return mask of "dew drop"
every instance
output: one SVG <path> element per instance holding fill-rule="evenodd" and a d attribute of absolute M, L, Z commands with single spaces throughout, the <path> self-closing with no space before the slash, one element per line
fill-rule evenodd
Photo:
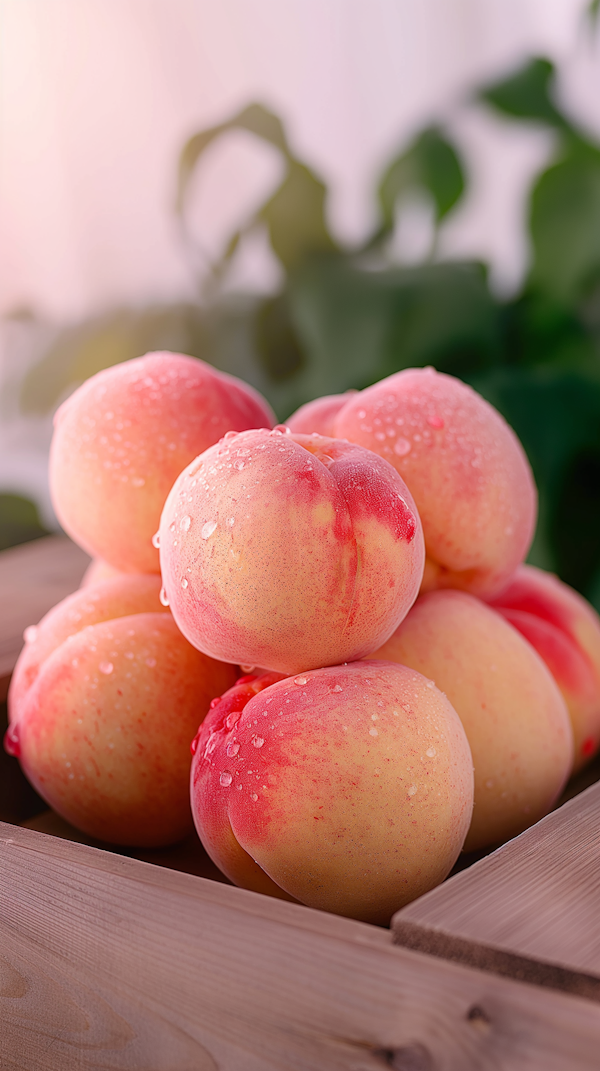
<path fill-rule="evenodd" d="M 333 692 L 338 693 L 342 691 L 343 690 L 341 685 L 340 684 L 336 684 L 332 689 Z"/>
<path fill-rule="evenodd" d="M 253 746 L 258 749 L 262 747 L 265 743 L 264 738 L 258 736 L 254 736 L 252 740 Z"/>
<path fill-rule="evenodd" d="M 415 786 L 414 784 L 409 786 L 407 792 L 409 796 L 414 796 L 418 790 L 416 784 Z"/>
<path fill-rule="evenodd" d="M 163 606 L 167 607 L 170 605 L 166 590 L 164 586 L 160 589 L 159 598 L 160 602 Z"/>
<path fill-rule="evenodd" d="M 227 526 L 231 527 L 233 526 L 235 522 L 235 518 L 233 517 L 229 517 L 226 522 L 227 524 Z"/>
<path fill-rule="evenodd" d="M 181 581 L 181 586 L 184 590 L 188 588 L 188 580 L 184 577 Z"/>
<path fill-rule="evenodd" d="M 215 530 L 217 526 L 217 521 L 211 520 L 204 524 L 201 530 L 201 537 L 204 539 L 208 539 L 212 535 Z"/>
<path fill-rule="evenodd" d="M 174 533 L 176 528 L 175 522 L 172 522 L 169 527 L 169 531 L 172 533 Z"/>
<path fill-rule="evenodd" d="M 145 484 L 145 479 L 140 477 L 134 477 L 131 482 L 133 486 L 138 487 L 143 487 Z"/>
<path fill-rule="evenodd" d="M 237 741 L 233 743 L 231 743 L 227 746 L 226 753 L 228 757 L 235 757 L 238 753 L 240 749 L 240 745 Z"/>
<path fill-rule="evenodd" d="M 23 637 L 25 643 L 33 643 L 36 639 L 38 634 L 38 630 L 37 626 L 29 626 L 24 630 Z"/>
<path fill-rule="evenodd" d="M 432 428 L 440 429 L 444 427 L 444 421 L 442 417 L 437 414 L 432 414 L 427 418 L 427 422 Z"/>
<path fill-rule="evenodd" d="M 114 667 L 110 661 L 100 663 L 99 668 L 100 672 L 106 675 L 110 675 L 113 671 Z"/>
<path fill-rule="evenodd" d="M 223 437 L 223 441 L 229 441 L 237 435 L 238 433 L 234 431 L 227 431 Z"/>
<path fill-rule="evenodd" d="M 152 658 L 147 658 L 146 661 L 146 665 L 150 668 L 154 668 L 156 665 L 156 659 Z"/>
<path fill-rule="evenodd" d="M 181 530 L 185 532 L 189 531 L 191 524 L 191 518 L 189 515 L 185 515 L 181 520 L 179 526 Z"/>
<path fill-rule="evenodd" d="M 433 747 L 431 747 L 427 749 L 426 753 L 427 757 L 431 758 L 435 757 L 436 753 L 436 749 Z"/>
<path fill-rule="evenodd" d="M 245 675 L 251 674 L 256 668 L 254 665 L 240 664 L 240 668 Z"/>
<path fill-rule="evenodd" d="M 259 797 L 258 796 L 256 793 L 252 793 L 254 794 L 251 794 L 251 799 L 255 802 L 257 801 Z"/>
<path fill-rule="evenodd" d="M 220 785 L 223 787 L 227 787 L 231 785 L 233 778 L 230 772 L 225 771 L 220 774 Z"/>
<path fill-rule="evenodd" d="M 151 541 L 154 548 L 159 549 L 160 547 L 160 533 L 158 530 L 152 537 Z"/>
<path fill-rule="evenodd" d="M 360 409 L 357 413 L 357 418 L 363 420 L 366 416 L 366 410 L 362 409 Z"/>
<path fill-rule="evenodd" d="M 378 735 L 378 730 L 374 727 L 369 729 L 369 734 L 373 737 L 377 737 Z"/>
<path fill-rule="evenodd" d="M 308 683 L 308 678 L 304 676 L 299 676 L 293 679 L 295 684 L 300 686 L 305 685 Z"/>
<path fill-rule="evenodd" d="M 406 455 L 410 452 L 411 448 L 411 443 L 406 439 L 402 437 L 399 437 L 394 444 L 393 449 L 397 456 L 401 457 Z"/>

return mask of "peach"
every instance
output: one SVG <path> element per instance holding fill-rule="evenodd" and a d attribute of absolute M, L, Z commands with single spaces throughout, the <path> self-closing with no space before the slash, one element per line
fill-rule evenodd
<path fill-rule="evenodd" d="M 405 481 L 414 498 L 422 520 L 426 549 L 425 589 L 447 587 L 468 590 L 483 597 L 495 595 L 502 588 L 526 554 L 533 535 L 536 516 L 536 492 L 529 465 L 518 439 L 497 411 L 467 385 L 450 376 L 436 373 L 434 369 L 409 369 L 393 375 L 349 399 L 334 421 L 334 434 L 360 444 L 390 461 Z"/>
<path fill-rule="evenodd" d="M 462 721 L 473 756 L 475 783 L 474 813 L 464 850 L 470 850 L 506 841 L 537 821 L 552 808 L 570 774 L 573 752 L 573 737 L 566 705 L 546 665 L 528 642 L 498 613 L 468 593 L 447 590 L 422 595 L 394 635 L 373 657 L 397 661 L 432 678 L 446 695 Z"/>
<path fill-rule="evenodd" d="M 329 437 L 334 437 L 334 424 L 336 416 L 348 401 L 350 396 L 358 392 L 350 390 L 343 394 L 326 396 L 318 398 L 303 405 L 286 420 L 286 424 L 292 432 L 306 434 L 317 433 Z"/>
<path fill-rule="evenodd" d="M 45 801 L 69 822 L 91 836 L 113 843 L 153 847 L 173 843 L 185 837 L 192 827 L 189 793 L 190 742 L 214 695 L 233 683 L 236 675 L 233 667 L 217 663 L 192 648 L 177 629 L 170 613 L 140 612 L 92 624 L 68 636 L 43 660 L 34 679 L 19 704 L 6 736 L 7 751 L 18 756 L 25 774 Z"/>
<path fill-rule="evenodd" d="M 533 646 L 549 668 L 565 699 L 572 723 L 575 749 L 574 771 L 579 770 L 597 751 L 600 744 L 600 618 L 584 598 L 556 577 L 532 566 L 524 565 L 519 567 L 508 586 L 491 603 Z"/>
<path fill-rule="evenodd" d="M 161 586 L 160 577 L 153 575 L 134 575 L 121 574 L 89 588 L 80 589 L 63 600 L 46 614 L 37 625 L 29 626 L 24 633 L 25 645 L 16 664 L 9 687 L 8 700 L 9 721 L 15 720 L 26 693 L 33 683 L 45 659 L 69 637 L 91 625 L 129 615 L 143 613 L 169 613 L 168 609 L 161 604 L 159 595 Z"/>
<path fill-rule="evenodd" d="M 93 557 L 101 557 L 121 572 L 159 572 L 159 556 L 151 541 L 157 529 L 163 504 L 176 477 L 193 458 L 215 442 L 227 431 L 274 425 L 274 417 L 266 401 L 246 383 L 219 372 L 201 361 L 179 354 L 158 352 L 106 369 L 86 381 L 57 411 L 50 458 L 50 486 L 56 514 L 65 531 Z"/>
<path fill-rule="evenodd" d="M 362 662 L 311 671 L 272 683 L 276 675 L 240 683 L 211 710 L 197 737 L 191 777 L 192 808 L 197 830 L 210 856 L 231 880 L 247 888 L 373 923 L 387 924 L 393 912 L 443 880 L 460 851 L 471 818 L 473 795 L 472 759 L 461 722 L 447 699 L 424 677 L 404 667 L 381 662 Z"/>
<path fill-rule="evenodd" d="M 178 626 L 194 646 L 217 659 L 289 673 L 361 658 L 390 636 L 416 597 L 423 571 L 424 549 L 418 513 L 402 480 L 387 462 L 361 447 L 316 435 L 305 436 L 279 429 L 231 433 L 195 460 L 179 477 L 169 494 L 160 522 L 160 553 L 164 587 Z"/>

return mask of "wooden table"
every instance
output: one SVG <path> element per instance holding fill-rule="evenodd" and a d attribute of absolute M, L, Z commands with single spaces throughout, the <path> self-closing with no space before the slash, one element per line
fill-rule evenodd
<path fill-rule="evenodd" d="M 4 1071 L 122 1071 L 377 1071 L 469 1071 L 598 1069 L 600 1059 L 600 784 L 593 784 L 531 829 L 397 913 L 390 931 L 230 887 L 194 840 L 165 852 L 126 853 L 95 846 L 29 796 L 27 824 L 0 823 L 0 1068 Z M 2 678 L 5 684 L 18 650 L 20 631 L 79 583 L 86 559 L 67 540 L 54 537 L 0 555 Z M 4 758 L 0 776 L 6 785 L 11 760 Z"/>

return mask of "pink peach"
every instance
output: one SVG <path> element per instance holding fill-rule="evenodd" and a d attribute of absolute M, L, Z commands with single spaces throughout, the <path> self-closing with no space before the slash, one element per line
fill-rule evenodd
<path fill-rule="evenodd" d="M 277 429 L 232 433 L 195 460 L 179 477 L 169 495 L 160 522 L 160 548 L 163 582 L 176 622 L 193 645 L 215 658 L 290 673 L 365 656 L 392 633 L 417 596 L 423 568 L 424 550 L 418 513 L 402 480 L 387 462 L 358 446 L 319 436 L 294 435 Z"/>
<path fill-rule="evenodd" d="M 575 749 L 574 771 L 580 769 L 597 751 L 600 744 L 600 618 L 584 598 L 556 577 L 532 566 L 522 565 L 517 571 L 509 584 L 490 604 L 510 622 L 533 646 L 549 668 L 563 695 L 572 721 Z"/>
<path fill-rule="evenodd" d="M 436 373 L 433 369 L 409 369 L 393 375 L 352 397 L 335 417 L 334 434 L 373 450 L 392 464 L 405 481 L 414 498 L 422 520 L 427 556 L 425 588 L 448 587 L 465 589 L 483 597 L 492 596 L 502 588 L 526 554 L 533 535 L 536 515 L 536 491 L 528 462 L 518 439 L 497 411 L 467 385 L 450 376 Z"/>
<path fill-rule="evenodd" d="M 400 662 L 433 679 L 452 704 L 462 722 L 473 754 L 475 782 L 474 812 L 464 849 L 470 850 L 506 841 L 545 815 L 557 799 L 569 775 L 573 753 L 573 737 L 566 705 L 547 667 L 531 645 L 496 611 L 465 592 L 446 590 L 422 595 L 391 639 L 379 649 L 374 657 Z"/>
<path fill-rule="evenodd" d="M 179 354 L 158 352 L 106 369 L 85 382 L 57 411 L 50 460 L 50 484 L 55 511 L 66 532 L 92 556 L 103 558 L 119 571 L 148 573 L 159 571 L 158 552 L 151 542 L 159 523 L 162 506 L 174 481 L 185 465 L 228 431 L 273 425 L 274 417 L 267 403 L 246 383 L 219 372 L 201 361 Z"/>
<path fill-rule="evenodd" d="M 213 860 L 233 881 L 247 888 L 370 922 L 387 924 L 393 912 L 444 879 L 460 851 L 471 817 L 473 793 L 472 759 L 461 723 L 447 699 L 426 678 L 404 667 L 380 662 L 363 662 L 311 671 L 272 683 L 274 675 L 240 684 L 210 711 L 197 737 L 191 782 L 192 809 L 199 834 Z"/>
<path fill-rule="evenodd" d="M 190 742 L 214 695 L 235 681 L 235 669 L 207 658 L 191 647 L 180 633 L 170 614 L 144 612 L 91 624 L 67 638 L 46 657 L 21 703 L 7 733 L 7 750 L 19 756 L 22 768 L 37 791 L 63 818 L 92 837 L 119 844 L 157 846 L 173 843 L 184 837 L 192 827 L 189 794 Z"/>

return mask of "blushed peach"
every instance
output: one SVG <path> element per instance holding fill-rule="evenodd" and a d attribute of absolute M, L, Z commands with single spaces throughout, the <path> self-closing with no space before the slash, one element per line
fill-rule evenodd
<path fill-rule="evenodd" d="M 181 840 L 192 827 L 189 794 L 189 744 L 213 697 L 235 681 L 235 669 L 213 661 L 192 648 L 178 630 L 169 613 L 138 613 L 90 625 L 69 636 L 46 657 L 21 703 L 7 733 L 7 749 L 19 757 L 24 772 L 40 795 L 66 820 L 93 837 L 115 843 L 142 846 L 161 846 Z"/>
<path fill-rule="evenodd" d="M 422 521 L 427 555 L 424 588 L 448 587 L 468 590 L 483 597 L 493 596 L 503 587 L 526 554 L 534 532 L 536 513 L 536 492 L 530 468 L 520 442 L 498 412 L 471 388 L 451 376 L 436 373 L 433 369 L 409 369 L 393 375 L 352 397 L 338 414 L 334 424 L 335 434 L 374 451 L 394 465 L 414 497 Z"/>
<path fill-rule="evenodd" d="M 159 597 L 161 582 L 159 577 L 154 575 L 120 575 L 89 588 L 80 589 L 51 609 L 37 625 L 33 625 L 25 630 L 25 644 L 16 665 L 11 679 L 8 696 L 8 711 L 11 722 L 16 717 L 26 694 L 37 676 L 41 666 L 53 651 L 73 635 L 92 625 L 133 614 L 170 612 L 161 603 Z"/>
<path fill-rule="evenodd" d="M 532 566 L 524 565 L 519 568 L 509 584 L 490 604 L 510 622 L 533 646 L 549 668 L 565 699 L 572 723 L 574 738 L 574 771 L 579 770 L 597 751 L 600 744 L 600 618 L 584 598 L 556 577 Z"/>
<path fill-rule="evenodd" d="M 191 777 L 192 808 L 198 833 L 213 860 L 237 885 L 370 922 L 387 924 L 394 911 L 442 881 L 459 853 L 470 822 L 473 796 L 472 760 L 464 731 L 448 700 L 424 677 L 404 667 L 380 662 L 363 662 L 311 671 L 272 683 L 273 676 L 239 685 L 211 710 L 197 737 Z"/>
<path fill-rule="evenodd" d="M 365 656 L 392 633 L 417 596 L 423 568 L 424 549 L 418 512 L 402 480 L 387 462 L 360 447 L 320 436 L 295 435 L 276 429 L 232 433 L 195 460 L 180 476 L 171 490 L 160 520 L 160 550 L 163 581 L 175 620 L 190 643 L 215 658 L 290 673 Z"/>
<path fill-rule="evenodd" d="M 468 593 L 447 590 L 422 595 L 394 635 L 373 657 L 400 662 L 430 677 L 447 696 L 462 721 L 473 756 L 475 787 L 473 819 L 465 844 L 466 851 L 508 840 L 545 815 L 556 801 L 570 773 L 573 753 L 573 737 L 566 705 L 546 665 L 528 642 L 497 612 Z"/>
<path fill-rule="evenodd" d="M 50 458 L 50 485 L 55 511 L 66 532 L 92 556 L 102 558 L 122 572 L 159 572 L 158 553 L 151 540 L 158 527 L 162 507 L 173 482 L 185 466 L 228 431 L 273 425 L 274 417 L 266 401 L 246 383 L 217 371 L 203 362 L 180 354 L 158 352 L 106 369 L 85 382 L 57 411 Z"/>
<path fill-rule="evenodd" d="M 353 389 L 343 394 L 323 396 L 303 405 L 286 420 L 286 424 L 293 433 L 310 434 L 316 433 L 329 437 L 335 437 L 334 430 L 335 419 L 340 411 L 347 403 L 350 396 L 356 393 Z"/>

